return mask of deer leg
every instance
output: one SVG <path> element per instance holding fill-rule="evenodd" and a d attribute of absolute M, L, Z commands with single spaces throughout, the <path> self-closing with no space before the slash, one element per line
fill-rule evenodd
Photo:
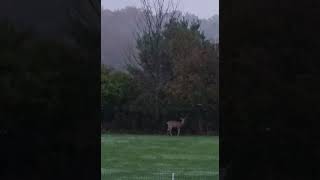
<path fill-rule="evenodd" d="M 180 128 L 178 128 L 178 132 L 177 136 L 179 136 L 180 132 Z"/>

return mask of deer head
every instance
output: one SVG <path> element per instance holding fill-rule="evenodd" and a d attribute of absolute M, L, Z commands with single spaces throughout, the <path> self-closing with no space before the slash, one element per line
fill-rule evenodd
<path fill-rule="evenodd" d="M 188 115 L 184 115 L 186 116 L 180 117 L 180 119 L 182 124 L 184 124 L 186 119 L 188 118 Z"/>

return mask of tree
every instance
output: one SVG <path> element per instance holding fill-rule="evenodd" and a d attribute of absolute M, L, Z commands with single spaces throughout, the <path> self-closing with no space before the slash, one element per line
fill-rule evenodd
<path fill-rule="evenodd" d="M 169 53 L 169 58 L 172 59 L 173 69 L 173 77 L 167 85 L 166 91 L 168 94 L 168 103 L 172 103 L 188 105 L 192 107 L 196 110 L 200 107 L 201 112 L 197 114 L 202 114 L 205 112 L 211 112 L 215 111 L 217 114 L 218 86 L 218 47 L 207 40 L 203 34 L 199 29 L 200 25 L 199 21 L 195 21 L 190 23 L 187 20 L 171 19 L 163 33 L 165 38 L 168 42 L 167 43 L 165 51 Z M 202 117 L 195 117 L 198 121 L 199 132 L 202 132 Z"/>
<path fill-rule="evenodd" d="M 162 33 L 163 28 L 167 20 L 177 16 L 173 2 L 171 1 L 167 3 L 163 0 L 151 0 L 153 1 L 142 0 L 143 17 L 142 22 L 138 22 L 138 30 L 136 37 L 138 54 L 137 57 L 133 51 L 130 55 L 129 60 L 131 63 L 128 68 L 129 72 L 138 80 L 139 84 L 143 90 L 143 92 L 137 100 L 147 102 L 149 108 L 150 106 L 153 116 L 153 122 L 159 122 L 161 105 L 162 103 L 160 97 L 162 91 L 170 77 L 170 68 L 168 60 L 169 60 L 161 50 L 164 48 L 164 41 Z"/>
<path fill-rule="evenodd" d="M 147 111 L 153 115 L 153 123 L 159 124 L 166 119 L 160 119 L 160 116 L 173 111 L 177 114 L 180 111 L 189 111 L 189 113 L 196 111 L 198 104 L 201 104 L 202 110 L 212 114 L 217 113 L 218 88 L 218 47 L 205 38 L 204 34 L 199 30 L 200 26 L 200 21 L 191 22 L 172 13 L 167 13 L 167 19 L 160 23 L 154 23 L 154 16 L 150 17 L 146 15 L 148 20 L 146 22 L 148 28 L 137 38 L 137 57 L 133 57 L 134 63 L 130 64 L 128 70 L 137 82 L 142 92 L 136 100 L 138 105 L 144 107 L 144 111 Z M 202 132 L 202 120 L 197 116 L 192 119 L 198 119 L 199 132 Z M 155 28 L 152 24 L 163 24 Z M 206 122 L 211 117 L 207 117 Z M 198 112 L 199 115 L 204 112 Z"/>
<path fill-rule="evenodd" d="M 105 104 L 122 105 L 125 100 L 126 96 L 128 96 L 130 90 L 131 78 L 127 73 L 122 72 L 118 71 L 114 71 L 106 66 L 103 65 L 101 69 L 101 93 L 102 103 Z"/>
<path fill-rule="evenodd" d="M 134 83 L 132 77 L 128 73 L 114 70 L 104 65 L 101 68 L 101 93 L 102 111 L 103 115 L 102 124 L 113 122 L 112 123 L 119 126 L 124 127 L 128 124 L 133 120 L 128 118 L 126 114 L 130 112 L 129 108 L 133 101 L 136 97 L 136 92 L 137 90 Z"/>

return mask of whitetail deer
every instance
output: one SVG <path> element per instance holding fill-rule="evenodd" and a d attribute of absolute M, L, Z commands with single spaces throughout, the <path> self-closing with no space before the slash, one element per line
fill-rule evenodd
<path fill-rule="evenodd" d="M 177 136 L 179 136 L 180 132 L 180 128 L 184 125 L 185 121 L 185 118 L 181 118 L 180 117 L 181 121 L 168 121 L 167 124 L 168 128 L 167 130 L 167 134 L 169 133 L 171 137 L 172 135 L 172 130 L 173 128 L 177 128 L 178 131 Z"/>

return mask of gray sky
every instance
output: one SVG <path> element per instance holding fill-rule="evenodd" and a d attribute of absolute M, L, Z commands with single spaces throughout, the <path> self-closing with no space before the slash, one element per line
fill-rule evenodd
<path fill-rule="evenodd" d="M 219 0 L 180 0 L 179 8 L 178 9 L 183 12 L 188 12 L 196 15 L 200 18 L 208 18 L 212 16 L 212 15 L 216 15 L 219 14 Z M 131 6 L 140 7 L 140 1 L 138 0 L 101 0 L 103 8 L 113 10 L 121 9 L 127 6 Z"/>

